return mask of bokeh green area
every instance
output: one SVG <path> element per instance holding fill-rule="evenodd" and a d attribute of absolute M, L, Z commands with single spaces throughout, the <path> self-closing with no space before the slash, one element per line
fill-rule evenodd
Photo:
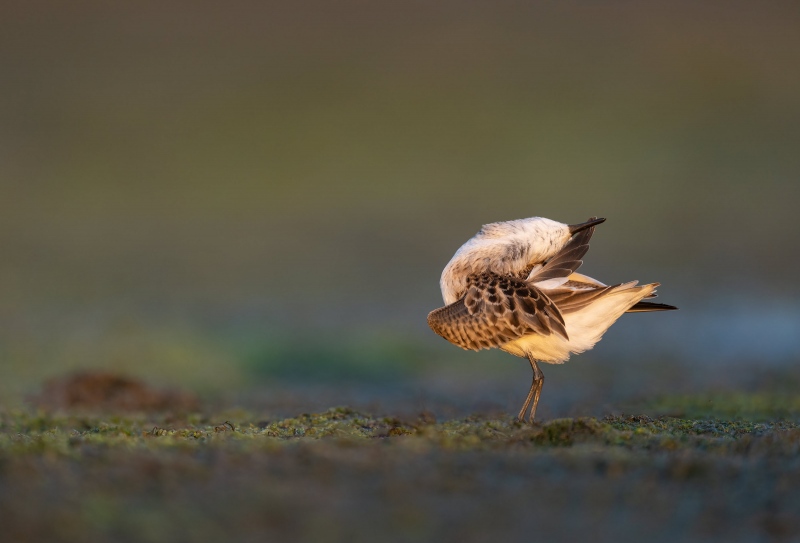
<path fill-rule="evenodd" d="M 551 371 L 542 406 L 555 412 L 578 397 L 604 397 L 594 382 L 613 389 L 608 401 L 633 395 L 628 392 L 711 386 L 789 368 L 798 360 L 798 242 L 795 209 L 800 193 L 800 70 L 800 13 L 794 3 L 535 3 L 244 3 L 234 8 L 207 3 L 156 5 L 21 3 L 4 7 L 0 35 L 0 358 L 0 402 L 16 406 L 42 379 L 78 368 L 108 368 L 216 395 L 280 382 L 371 383 L 415 379 L 417 392 L 429 383 L 466 383 L 474 398 L 502 381 L 502 395 L 489 398 L 512 410 L 528 368 L 505 355 L 463 353 L 434 336 L 425 325 L 425 314 L 439 305 L 438 273 L 457 247 L 486 222 L 537 215 L 573 223 L 598 214 L 610 219 L 597 232 L 584 270 L 608 282 L 636 279 L 662 282 L 662 301 L 679 305 L 682 313 L 626 316 L 596 350 Z"/>

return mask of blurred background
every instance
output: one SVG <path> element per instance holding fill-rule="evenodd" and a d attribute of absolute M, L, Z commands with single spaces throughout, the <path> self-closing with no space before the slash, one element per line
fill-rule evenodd
<path fill-rule="evenodd" d="M 596 214 L 609 218 L 597 231 L 582 271 L 609 283 L 633 280 L 661 282 L 660 301 L 680 306 L 680 312 L 624 316 L 594 350 L 558 367 L 544 367 L 548 379 L 539 409 L 542 416 L 605 413 L 632 399 L 679 391 L 786 386 L 800 382 L 800 301 L 797 206 L 800 195 L 800 5 L 793 2 L 672 2 L 663 4 L 631 2 L 346 2 L 135 3 L 6 3 L 0 20 L 0 405 L 17 406 L 46 379 L 78 369 L 106 369 L 286 414 L 344 404 L 368 404 L 378 410 L 433 407 L 449 415 L 484 410 L 515 412 L 528 389 L 528 362 L 500 352 L 469 353 L 453 347 L 427 329 L 426 314 L 441 305 L 438 275 L 455 250 L 485 223 L 539 215 L 574 224 Z"/>

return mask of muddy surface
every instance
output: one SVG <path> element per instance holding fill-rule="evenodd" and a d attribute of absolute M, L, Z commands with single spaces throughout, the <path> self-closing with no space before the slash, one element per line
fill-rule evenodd
<path fill-rule="evenodd" d="M 379 416 L 345 407 L 280 419 L 230 406 L 215 413 L 174 414 L 134 413 L 111 415 L 6 411 L 0 414 L 0 524 L 8 540 L 21 541 L 485 541 L 489 540 L 604 541 L 792 541 L 800 537 L 800 422 L 794 399 L 739 395 L 728 398 L 677 397 L 653 407 L 641 406 L 645 415 L 550 419 L 527 426 L 508 416 L 479 416 L 447 419 L 430 410 L 399 416 Z M 683 405 L 692 418 L 679 417 Z"/>

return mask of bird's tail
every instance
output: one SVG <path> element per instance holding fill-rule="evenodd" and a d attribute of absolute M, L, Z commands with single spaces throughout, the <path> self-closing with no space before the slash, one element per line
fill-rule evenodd
<path fill-rule="evenodd" d="M 646 301 L 640 301 L 635 304 L 625 312 L 631 313 L 644 312 L 664 311 L 673 310 L 677 310 L 678 308 L 674 306 L 666 304 L 650 302 Z"/>

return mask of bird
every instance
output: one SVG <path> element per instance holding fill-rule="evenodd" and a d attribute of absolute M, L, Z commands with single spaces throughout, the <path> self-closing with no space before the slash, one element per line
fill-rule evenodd
<path fill-rule="evenodd" d="M 576 271 L 582 264 L 596 226 L 604 222 L 605 218 L 592 217 L 584 223 L 564 224 L 541 216 L 482 225 L 480 231 L 458 249 L 441 274 L 440 283 L 444 306 L 429 313 L 427 323 L 434 332 L 456 346 L 469 350 L 496 348 L 529 361 L 533 371 L 532 385 L 517 417 L 522 423 L 530 406 L 529 423 L 533 424 L 544 380 L 539 363 L 562 364 L 572 355 L 584 352 L 594 347 L 611 325 L 625 313 L 677 310 L 675 306 L 648 301 L 656 296 L 657 283 L 639 285 L 637 281 L 608 285 Z"/>

